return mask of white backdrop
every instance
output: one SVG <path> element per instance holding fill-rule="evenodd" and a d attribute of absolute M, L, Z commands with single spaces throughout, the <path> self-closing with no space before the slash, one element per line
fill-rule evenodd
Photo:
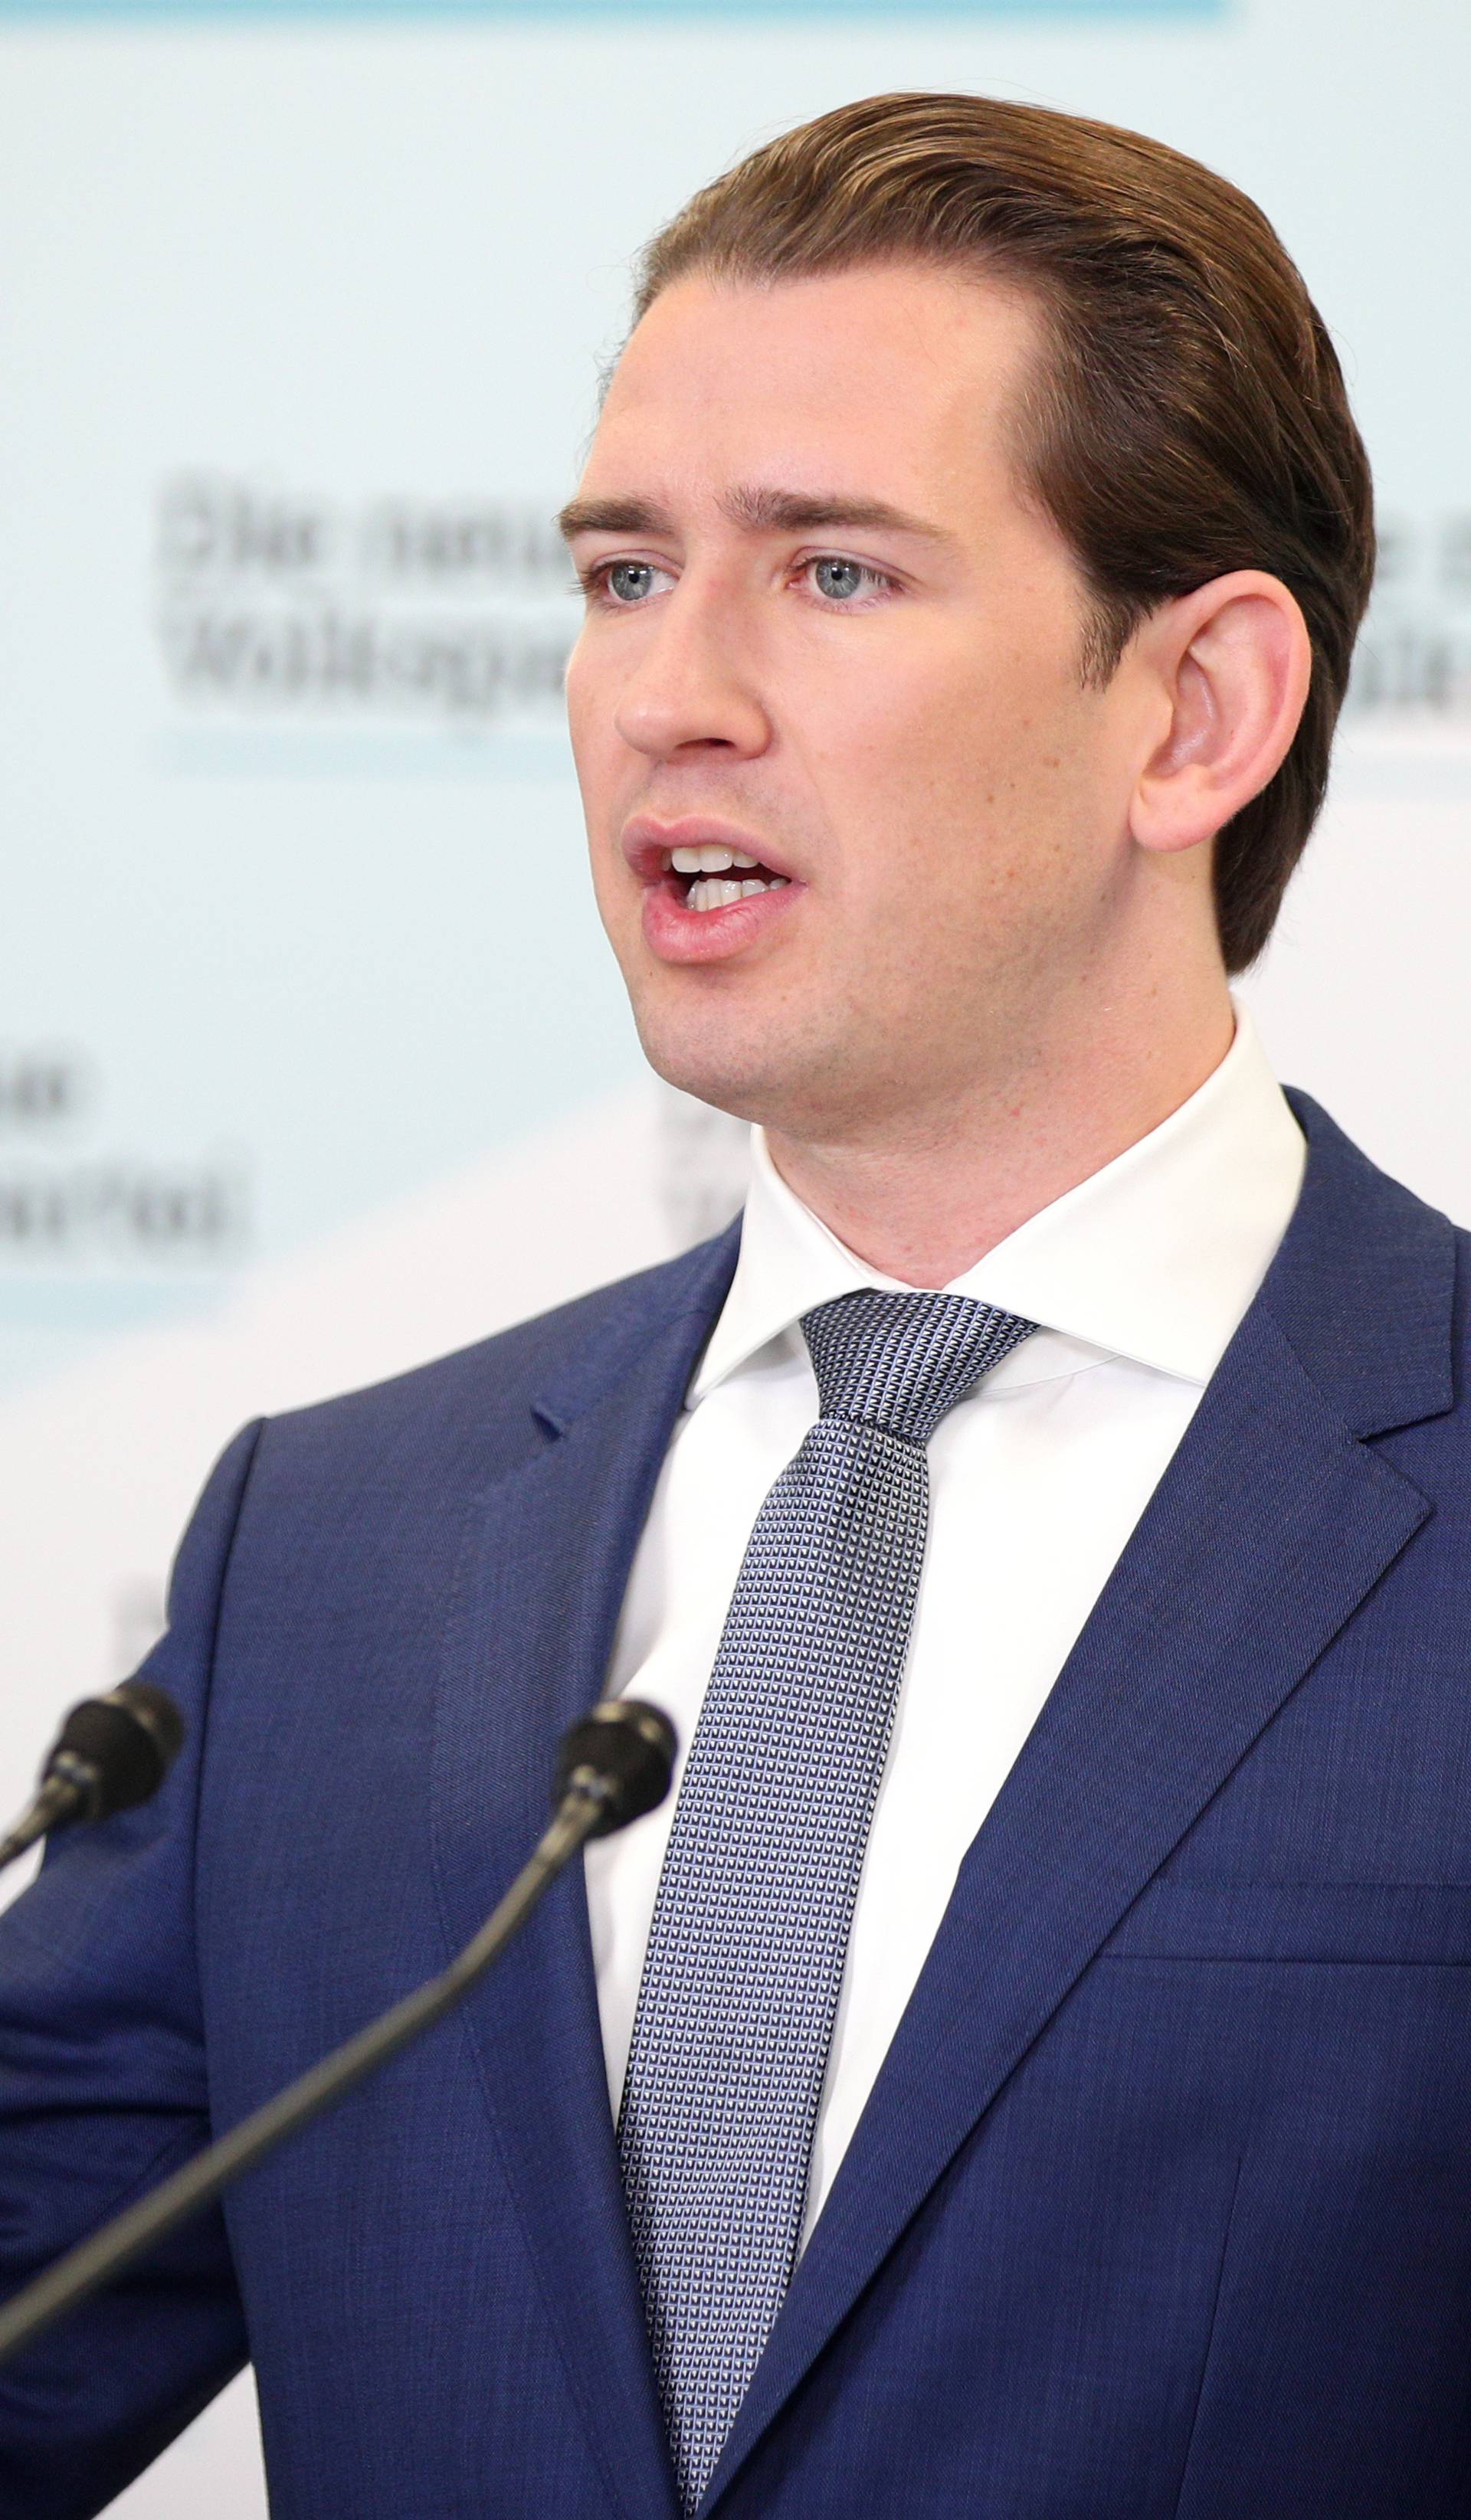
<path fill-rule="evenodd" d="M 630 252 L 698 182 L 791 119 L 883 87 L 963 86 L 1020 95 L 1142 126 L 1209 159 L 1255 193 L 1283 230 L 1341 343 L 1379 477 L 1387 564 L 1330 806 L 1268 959 L 1247 987 L 1277 1063 L 1424 1194 L 1471 1217 L 1471 1149 L 1461 1118 L 1471 1035 L 1462 971 L 1471 918 L 1471 340 L 1463 269 L 1471 217 L 1471 20 L 1461 0 L 1399 0 L 1394 22 L 1337 0 L 1073 0 L 1071 7 L 542 9 L 532 16 L 474 7 L 18 7 L 0 0 L 0 784 L 6 873 L 0 962 L 0 1806 L 18 1802 L 60 1708 L 129 1666 L 153 1631 L 170 1547 L 209 1460 L 243 1418 L 392 1371 L 680 1246 L 737 1201 L 739 1136 L 648 1081 L 590 909 L 557 688 L 575 610 L 545 521 L 574 480 L 603 357 L 621 334 Z M 137 2520 L 246 2520 L 265 2507 L 242 2385 L 115 2507 Z"/>

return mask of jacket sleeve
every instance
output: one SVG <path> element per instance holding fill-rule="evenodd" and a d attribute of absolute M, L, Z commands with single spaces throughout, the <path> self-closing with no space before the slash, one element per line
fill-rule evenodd
<path fill-rule="evenodd" d="M 200 2149 L 210 2136 L 194 1937 L 194 1844 L 207 1698 L 220 1597 L 259 1425 L 238 1436 L 212 1474 L 178 1554 L 170 1587 L 168 1630 L 143 1669 L 179 1702 L 189 1733 L 174 1770 L 154 1802 L 99 1825 L 60 1834 L 36 1881 L 0 1919 L 0 2296 L 5 2296 Z M 208 2211 L 0 2369 L 0 2520 L 82 2520 L 106 2506 L 243 2365 L 249 2350 L 221 2215 Z"/>

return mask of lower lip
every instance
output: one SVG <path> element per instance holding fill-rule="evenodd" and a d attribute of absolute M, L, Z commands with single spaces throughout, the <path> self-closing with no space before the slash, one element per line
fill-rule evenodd
<path fill-rule="evenodd" d="M 795 897 L 806 888 L 792 879 L 775 889 L 746 896 L 723 908 L 695 912 L 686 907 L 684 883 L 674 875 L 668 875 L 646 887 L 643 898 L 643 933 L 646 944 L 658 958 L 668 963 L 691 964 L 713 962 L 739 953 L 770 932 L 774 923 L 789 914 Z"/>

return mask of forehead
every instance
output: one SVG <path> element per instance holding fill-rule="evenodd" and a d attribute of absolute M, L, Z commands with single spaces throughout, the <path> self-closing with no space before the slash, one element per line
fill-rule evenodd
<path fill-rule="evenodd" d="M 862 474 L 866 487 L 899 498 L 976 484 L 1004 471 L 1006 418 L 1037 348 L 1038 318 L 1022 294 L 988 279 L 917 265 L 888 264 L 775 283 L 730 283 L 691 274 L 664 291 L 636 328 L 614 372 L 583 477 L 582 489 L 664 490 L 771 471 L 792 478 Z"/>

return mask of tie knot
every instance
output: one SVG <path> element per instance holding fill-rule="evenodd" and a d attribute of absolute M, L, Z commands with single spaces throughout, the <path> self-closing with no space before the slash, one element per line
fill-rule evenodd
<path fill-rule="evenodd" d="M 924 1446 L 946 1413 L 1037 1326 L 1031 1322 L 967 1297 L 936 1292 L 868 1290 L 840 1297 L 804 1315 L 801 1324 L 815 1372 L 823 1417 L 864 1420 L 916 1444 Z"/>

